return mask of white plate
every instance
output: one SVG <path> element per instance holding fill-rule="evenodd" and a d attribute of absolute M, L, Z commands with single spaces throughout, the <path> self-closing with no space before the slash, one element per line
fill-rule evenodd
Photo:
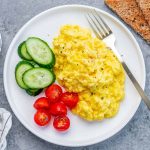
<path fill-rule="evenodd" d="M 5 90 L 8 100 L 13 111 L 17 117 L 26 128 L 39 137 L 49 142 L 61 145 L 68 146 L 83 146 L 93 144 L 104 140 L 110 137 L 116 133 L 124 127 L 129 121 L 135 113 L 140 103 L 141 99 L 128 78 L 126 78 L 126 96 L 124 100 L 121 104 L 119 112 L 114 118 L 105 120 L 100 122 L 89 123 L 70 113 L 69 112 L 69 117 L 71 120 L 71 127 L 69 131 L 65 133 L 61 133 L 54 130 L 52 124 L 52 120 L 50 126 L 42 128 L 36 125 L 33 120 L 33 116 L 35 111 L 32 106 L 36 98 L 27 95 L 26 92 L 19 88 L 15 80 L 14 70 L 16 65 L 20 59 L 17 53 L 17 48 L 20 43 L 25 40 L 30 36 L 36 36 L 41 38 L 46 41 L 52 46 L 52 40 L 58 33 L 61 25 L 66 24 L 77 24 L 84 27 L 89 27 L 84 15 L 88 11 L 92 8 L 88 6 L 74 5 L 68 5 L 50 9 L 38 15 L 25 24 L 20 30 L 15 37 L 12 42 L 8 50 L 5 62 L 4 69 L 4 82 Z M 102 16 L 111 27 L 117 39 L 116 46 L 120 51 L 121 54 L 123 54 L 124 59 L 143 88 L 145 83 L 145 67 L 143 57 L 140 49 L 136 41 L 133 36 L 125 26 L 119 21 L 109 14 L 101 10 L 94 8 L 100 12 Z"/>

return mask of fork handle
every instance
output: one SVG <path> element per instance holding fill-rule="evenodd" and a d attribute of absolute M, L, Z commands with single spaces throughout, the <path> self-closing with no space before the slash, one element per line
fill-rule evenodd
<path fill-rule="evenodd" d="M 137 80 L 135 79 L 134 75 L 133 75 L 128 67 L 124 61 L 122 61 L 122 65 L 128 76 L 132 82 L 134 86 L 137 90 L 139 94 L 142 98 L 149 109 L 150 111 L 150 100 L 147 96 L 144 91 L 141 87 Z"/>
<path fill-rule="evenodd" d="M 115 48 L 114 43 L 112 44 L 110 44 L 110 46 L 112 50 L 116 55 L 117 57 L 120 61 L 125 71 L 132 82 L 134 86 L 138 92 L 141 97 L 144 101 L 150 111 L 150 100 L 146 94 L 145 94 L 144 90 L 143 90 L 138 82 L 130 70 L 121 56 L 118 52 L 119 51 Z"/>

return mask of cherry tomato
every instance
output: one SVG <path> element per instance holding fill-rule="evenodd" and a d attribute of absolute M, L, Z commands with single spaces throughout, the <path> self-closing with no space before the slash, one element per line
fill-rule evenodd
<path fill-rule="evenodd" d="M 76 93 L 70 92 L 72 93 L 66 92 L 62 94 L 61 97 L 61 101 L 65 103 L 63 104 L 67 104 L 65 105 L 67 106 L 71 109 L 76 106 L 76 105 L 79 100 L 78 94 Z"/>
<path fill-rule="evenodd" d="M 45 110 L 39 110 L 35 113 L 34 118 L 35 123 L 39 125 L 39 126 L 43 126 L 47 125 L 50 121 L 51 117 L 49 113 Z"/>
<path fill-rule="evenodd" d="M 65 106 L 66 105 L 60 102 L 56 102 L 58 103 L 54 103 L 50 105 L 50 113 L 55 116 L 66 115 L 67 113 L 67 107 Z"/>
<path fill-rule="evenodd" d="M 38 110 L 39 109 L 49 109 L 50 107 L 50 106 L 48 98 L 44 97 L 40 97 L 42 98 L 38 98 L 35 102 L 33 106 L 34 106 L 34 108 Z"/>
<path fill-rule="evenodd" d="M 53 124 L 54 128 L 60 131 L 64 131 L 68 129 L 70 126 L 70 121 L 68 117 L 66 116 L 59 116 L 55 118 L 54 117 L 54 121 Z"/>
<path fill-rule="evenodd" d="M 56 84 L 52 84 L 52 85 L 48 87 L 45 91 L 46 98 L 47 97 L 48 97 L 51 103 L 55 103 L 55 102 L 59 101 L 59 99 L 62 93 L 62 91 L 61 87 Z"/>

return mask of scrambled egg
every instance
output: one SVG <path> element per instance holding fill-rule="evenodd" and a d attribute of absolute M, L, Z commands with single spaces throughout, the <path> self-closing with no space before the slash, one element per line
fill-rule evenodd
<path fill-rule="evenodd" d="M 124 97 L 124 87 L 125 75 L 122 66 L 111 50 L 100 40 L 97 38 L 93 37 L 91 31 L 87 29 L 81 27 L 77 25 L 66 25 L 61 27 L 59 36 L 54 39 L 53 44 L 54 48 L 53 48 L 56 58 L 56 63 L 54 67 L 54 71 L 56 75 L 57 80 L 67 91 L 71 92 L 75 92 L 79 94 L 79 101 L 76 107 L 72 111 L 73 113 L 78 115 L 84 119 L 89 120 L 87 121 L 101 120 L 105 118 L 109 118 L 115 116 L 117 113 L 119 108 L 120 102 Z"/>

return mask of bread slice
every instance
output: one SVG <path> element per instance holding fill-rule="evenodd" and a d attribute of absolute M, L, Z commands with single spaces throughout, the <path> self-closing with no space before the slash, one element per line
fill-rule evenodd
<path fill-rule="evenodd" d="M 148 24 L 144 17 L 142 12 L 138 6 L 136 1 L 134 0 L 105 0 L 106 5 L 110 8 L 115 12 L 129 25 L 137 32 L 147 41 L 150 42 L 150 29 Z"/>
<path fill-rule="evenodd" d="M 149 25 L 150 28 L 150 0 L 137 0 L 135 1 L 139 4 L 138 5 L 142 11 L 144 16 L 147 21 Z"/>

